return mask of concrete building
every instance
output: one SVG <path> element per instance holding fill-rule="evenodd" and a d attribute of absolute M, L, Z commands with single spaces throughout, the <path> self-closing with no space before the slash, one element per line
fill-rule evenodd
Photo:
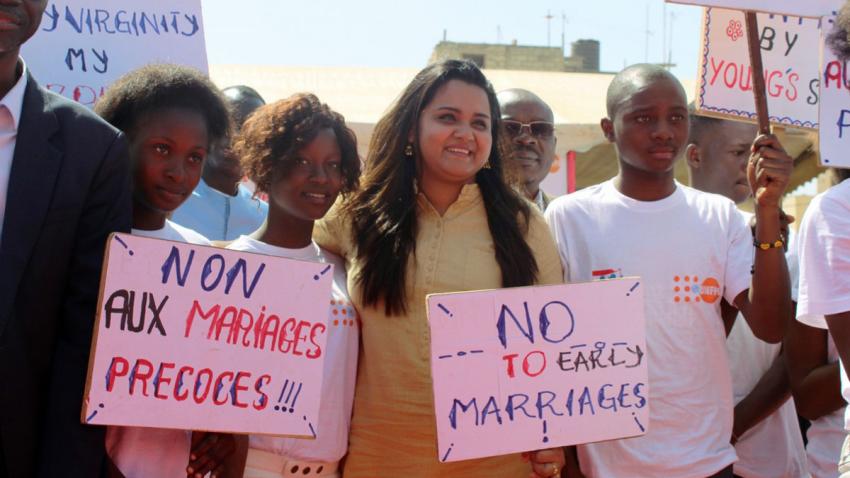
<path fill-rule="evenodd" d="M 562 72 L 580 72 L 584 73 L 599 72 L 600 45 L 597 40 L 583 39 L 572 43 L 571 56 L 565 57 L 562 47 L 551 47 L 518 45 L 515 41 L 510 44 L 465 43 L 442 41 L 434 47 L 429 63 L 449 59 L 466 59 L 474 61 L 480 68 L 502 70 L 543 71 Z"/>

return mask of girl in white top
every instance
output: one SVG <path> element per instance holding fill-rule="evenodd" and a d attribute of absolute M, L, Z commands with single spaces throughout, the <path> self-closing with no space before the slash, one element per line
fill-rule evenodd
<path fill-rule="evenodd" d="M 133 234 L 142 236 L 203 245 L 211 244 L 202 235 L 167 220 L 167 216 L 189 196 L 199 181 L 203 163 L 211 146 L 226 136 L 229 130 L 229 113 L 216 87 L 200 73 L 192 69 L 170 65 L 152 65 L 132 72 L 118 80 L 98 102 L 95 111 L 114 126 L 125 132 L 129 141 L 129 154 L 133 167 Z M 106 448 L 110 461 L 109 475 L 130 478 L 164 477 L 169 478 L 182 478 L 193 472 L 199 477 L 211 472 L 216 477 L 222 470 L 223 459 L 233 453 L 236 444 L 232 435 L 199 433 L 193 441 L 192 431 L 182 430 L 112 426 L 107 429 Z M 193 442 L 206 449 L 205 453 L 192 453 Z"/>
<path fill-rule="evenodd" d="M 344 264 L 340 258 L 322 249 L 312 241 L 313 222 L 322 218 L 340 194 L 356 189 L 360 168 L 355 136 L 345 125 L 343 118 L 311 94 L 297 94 L 287 99 L 258 108 L 244 125 L 234 146 L 250 178 L 257 184 L 257 192 L 268 194 L 269 214 L 261 227 L 249 236 L 242 236 L 227 247 L 231 249 L 333 264 L 334 277 L 329 306 L 328 334 L 317 436 L 316 440 L 251 435 L 244 477 L 267 478 L 293 476 L 338 477 L 338 462 L 346 453 L 355 382 L 359 327 L 356 312 L 350 302 L 347 290 Z"/>

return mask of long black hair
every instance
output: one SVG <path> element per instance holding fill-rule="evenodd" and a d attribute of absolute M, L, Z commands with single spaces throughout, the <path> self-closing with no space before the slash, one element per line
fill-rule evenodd
<path fill-rule="evenodd" d="M 439 88 L 451 80 L 459 80 L 484 90 L 489 101 L 493 144 L 488 160 L 490 168 L 481 169 L 475 176 L 485 206 L 489 228 L 495 247 L 495 258 L 501 269 L 503 287 L 531 285 L 536 279 L 538 266 L 525 238 L 531 213 L 528 205 L 506 181 L 505 159 L 510 157 L 509 146 L 503 138 L 500 111 L 494 90 L 484 75 L 471 61 L 449 60 L 430 65 L 419 72 L 391 108 L 376 125 L 371 141 L 364 174 L 361 179 L 362 188 L 346 203 L 345 210 L 352 219 L 353 236 L 358 248 L 357 255 L 363 266 L 355 279 L 361 285 L 363 303 L 368 306 L 377 306 L 382 301 L 387 315 L 402 315 L 407 312 L 406 273 L 415 245 L 418 225 L 416 196 L 417 158 L 406 158 L 405 151 L 409 137 L 413 137 L 414 156 L 418 157 L 420 148 L 416 131 L 422 110 L 431 102 Z"/>

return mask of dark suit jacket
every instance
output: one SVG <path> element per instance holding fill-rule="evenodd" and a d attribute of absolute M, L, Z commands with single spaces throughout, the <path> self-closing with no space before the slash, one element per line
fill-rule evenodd
<path fill-rule="evenodd" d="M 104 461 L 104 428 L 80 425 L 80 414 L 105 244 L 109 232 L 129 230 L 131 223 L 130 167 L 123 135 L 87 109 L 42 88 L 30 77 L 25 93 L 10 176 L 0 248 L 0 425 L 2 458 L 8 477 L 61 476 L 98 476 Z"/>

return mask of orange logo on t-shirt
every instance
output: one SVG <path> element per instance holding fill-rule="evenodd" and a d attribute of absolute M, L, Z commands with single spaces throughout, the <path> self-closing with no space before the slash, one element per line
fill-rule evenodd
<path fill-rule="evenodd" d="M 674 276 L 674 302 L 678 303 L 703 302 L 711 304 L 717 301 L 720 297 L 722 292 L 718 281 L 712 277 L 707 278 L 700 282 L 698 276 L 677 276 Z"/>

